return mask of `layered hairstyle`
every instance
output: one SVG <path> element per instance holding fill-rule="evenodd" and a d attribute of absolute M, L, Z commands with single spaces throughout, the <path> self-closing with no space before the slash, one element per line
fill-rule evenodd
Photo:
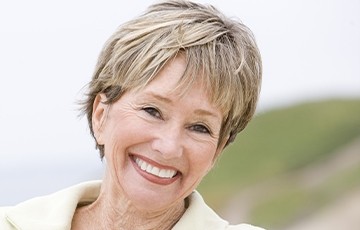
<path fill-rule="evenodd" d="M 181 54 L 186 60 L 186 69 L 178 85 L 183 92 L 195 81 L 201 80 L 207 90 L 210 102 L 217 106 L 223 114 L 223 120 L 218 145 L 226 142 L 226 145 L 233 141 L 237 133 L 243 130 L 254 114 L 260 90 L 262 71 L 261 57 L 252 32 L 238 20 L 227 17 L 212 6 L 180 0 L 168 0 L 150 6 L 145 13 L 130 21 L 120 26 L 105 44 L 101 53 L 82 105 L 82 111 L 87 117 L 91 134 L 95 139 L 92 123 L 93 102 L 98 94 L 104 93 L 107 99 L 106 103 L 111 104 L 115 102 L 126 92 L 130 90 L 141 90 L 155 78 L 160 70 L 172 59 Z M 96 144 L 100 151 L 101 159 L 104 155 L 104 146 Z"/>

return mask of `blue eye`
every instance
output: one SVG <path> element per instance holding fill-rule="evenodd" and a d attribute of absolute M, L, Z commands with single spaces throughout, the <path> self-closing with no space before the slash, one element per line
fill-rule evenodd
<path fill-rule="evenodd" d="M 159 119 L 162 119 L 162 116 L 159 110 L 154 107 L 145 107 L 141 109 L 143 110 L 151 116 Z"/>
<path fill-rule="evenodd" d="M 205 134 L 209 134 L 211 133 L 209 129 L 204 125 L 198 124 L 191 126 L 190 129 L 191 130 L 196 132 Z"/>

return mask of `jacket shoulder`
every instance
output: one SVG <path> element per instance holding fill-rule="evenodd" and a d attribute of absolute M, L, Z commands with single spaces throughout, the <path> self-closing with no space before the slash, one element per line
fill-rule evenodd
<path fill-rule="evenodd" d="M 205 202 L 200 194 L 196 190 L 190 195 L 186 199 L 188 206 L 185 212 L 178 222 L 173 228 L 173 230 L 191 229 L 222 230 L 263 230 L 263 229 L 248 224 L 244 224 L 232 225 L 227 221 L 223 219 L 208 206 Z"/>

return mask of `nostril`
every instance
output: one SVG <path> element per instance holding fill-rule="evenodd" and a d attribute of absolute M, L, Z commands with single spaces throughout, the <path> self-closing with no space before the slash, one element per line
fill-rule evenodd
<path fill-rule="evenodd" d="M 157 152 L 158 152 L 166 159 L 177 158 L 181 156 L 183 151 L 183 148 L 180 141 L 174 138 L 168 137 L 167 137 L 162 138 L 158 138 L 152 141 L 152 149 Z"/>

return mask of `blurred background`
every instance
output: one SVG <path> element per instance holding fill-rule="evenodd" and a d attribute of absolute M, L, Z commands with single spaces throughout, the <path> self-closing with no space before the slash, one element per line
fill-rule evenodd
<path fill-rule="evenodd" d="M 227 15 L 239 18 L 254 32 L 263 58 L 263 85 L 258 109 L 255 119 L 226 151 L 218 162 L 215 168 L 202 183 L 199 189 L 209 204 L 226 219 L 233 223 L 246 222 L 272 229 L 308 230 L 315 229 L 357 229 L 360 225 L 360 33 L 360 0 L 320 0 L 316 1 L 254 0 L 210 0 L 197 2 L 213 4 Z M 0 1 L 0 86 L 0 206 L 12 205 L 35 196 L 44 195 L 85 180 L 100 179 L 104 168 L 95 149 L 84 118 L 79 118 L 77 101 L 82 98 L 83 88 L 90 79 L 101 47 L 118 25 L 141 13 L 153 1 L 144 0 L 127 2 L 110 0 L 100 1 L 71 1 L 19 0 L 15 1 Z"/>

